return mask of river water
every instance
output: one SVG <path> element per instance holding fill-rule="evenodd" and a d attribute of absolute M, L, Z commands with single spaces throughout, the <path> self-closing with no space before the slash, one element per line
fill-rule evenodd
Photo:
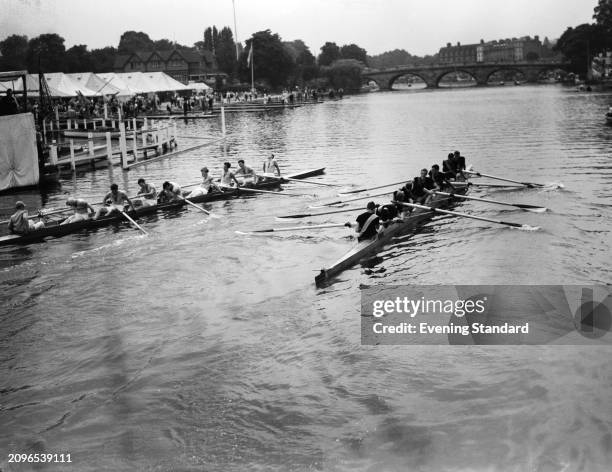
<path fill-rule="evenodd" d="M 435 218 L 414 235 L 402 238 L 379 255 L 372 267 L 350 268 L 325 288 L 314 288 L 314 275 L 352 246 L 345 228 L 260 237 L 236 235 L 234 231 L 280 226 L 273 215 L 304 212 L 310 203 L 334 197 L 337 189 L 296 183 L 284 186 L 287 191 L 318 195 L 298 198 L 266 195 L 204 205 L 223 218 L 211 219 L 191 208 L 141 219 L 149 237 L 123 225 L 26 246 L 0 249 L 0 470 L 36 470 L 8 462 L 8 453 L 70 453 L 73 465 L 54 465 L 49 470 L 207 470 L 350 471 L 354 470 L 519 471 L 605 471 L 612 462 L 612 372 L 609 347 L 537 346 L 513 348 L 497 346 L 360 346 L 360 286 L 382 284 L 610 284 L 612 129 L 603 123 L 611 93 L 581 93 L 553 85 L 377 93 L 279 112 L 228 115 L 229 146 L 225 152 L 219 143 L 128 172 L 108 168 L 63 181 L 62 190 L 44 197 L 46 207 L 62 206 L 68 194 L 100 198 L 112 179 L 134 194 L 140 175 L 155 183 L 168 179 L 183 183 L 197 182 L 202 164 L 217 173 L 223 161 L 241 158 L 258 168 L 266 155 L 274 151 L 285 173 L 325 166 L 327 174 L 313 181 L 364 186 L 410 178 L 457 148 L 477 170 L 523 180 L 563 184 L 562 190 L 474 191 L 473 195 L 548 206 L 546 214 L 520 212 L 472 201 L 456 206 L 462 211 L 542 227 L 534 233 L 456 217 Z M 182 136 L 219 136 L 221 124 L 215 119 L 178 124 Z M 308 222 L 343 222 L 355 216 L 329 215 Z M 42 202 L 39 194 L 18 195 L 35 208 Z M 6 213 L 17 196 L 3 196 L 0 205 Z M 197 141 L 182 138 L 182 148 Z"/>

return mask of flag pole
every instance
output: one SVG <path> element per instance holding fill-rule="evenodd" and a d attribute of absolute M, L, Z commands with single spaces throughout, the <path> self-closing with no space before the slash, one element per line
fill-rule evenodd
<path fill-rule="evenodd" d="M 254 42 L 252 38 L 251 43 L 251 92 L 254 92 L 254 56 L 253 52 Z"/>
<path fill-rule="evenodd" d="M 236 48 L 236 59 L 238 62 L 239 58 L 239 49 L 238 36 L 236 22 L 235 2 L 232 0 L 233 9 L 234 25 L 235 42 Z"/>

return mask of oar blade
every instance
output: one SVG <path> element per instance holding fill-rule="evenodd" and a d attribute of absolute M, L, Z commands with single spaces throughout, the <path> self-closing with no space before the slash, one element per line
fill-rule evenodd
<path fill-rule="evenodd" d="M 537 213 L 543 213 L 547 211 L 548 210 L 546 207 L 542 207 L 533 205 L 525 204 L 515 204 L 513 205 L 525 211 L 527 211 Z"/>

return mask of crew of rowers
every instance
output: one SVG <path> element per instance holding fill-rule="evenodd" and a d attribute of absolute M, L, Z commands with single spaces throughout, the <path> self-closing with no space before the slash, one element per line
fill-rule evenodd
<path fill-rule="evenodd" d="M 399 221 L 400 216 L 411 213 L 413 209 L 402 205 L 399 203 L 427 204 L 433 197 L 436 191 L 454 190 L 452 181 L 465 181 L 464 169 L 466 170 L 465 159 L 458 150 L 453 153 L 449 153 L 447 159 L 443 161 L 443 168 L 441 172 L 438 164 L 434 164 L 430 170 L 422 169 L 420 175 L 416 177 L 399 189 L 393 192 L 393 202 L 383 205 L 378 205 L 372 201 L 368 202 L 365 212 L 357 216 L 355 229 L 358 241 L 372 239 L 380 233 L 394 221 Z M 352 223 L 348 222 L 344 226 L 352 227 Z"/>
<path fill-rule="evenodd" d="M 217 181 L 210 175 L 207 167 L 201 168 L 202 182 L 192 191 L 184 197 L 181 187 L 176 182 L 167 181 L 162 184 L 162 189 L 158 192 L 155 186 L 142 178 L 138 179 L 139 191 L 133 201 L 114 183 L 110 185 L 110 190 L 102 200 L 102 206 L 96 211 L 86 200 L 71 198 L 66 201 L 66 205 L 73 210 L 73 214 L 60 223 L 61 225 L 123 213 L 128 210 L 181 200 L 240 186 L 251 186 L 268 178 L 280 178 L 281 172 L 273 153 L 269 155 L 262 167 L 262 173 L 258 174 L 241 159 L 238 162 L 238 168 L 235 173 L 231 171 L 231 163 L 225 161 L 221 177 Z M 15 212 L 9 220 L 8 228 L 10 233 L 22 235 L 44 228 L 45 224 L 42 213 L 38 215 L 39 221 L 35 223 L 31 220 L 34 216 L 29 216 L 24 202 L 18 201 L 15 206 Z"/>

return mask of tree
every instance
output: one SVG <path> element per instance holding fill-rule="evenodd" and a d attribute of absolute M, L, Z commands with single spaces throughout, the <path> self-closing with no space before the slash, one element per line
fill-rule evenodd
<path fill-rule="evenodd" d="M 228 27 L 224 27 L 218 34 L 217 39 L 217 44 L 215 54 L 218 66 L 220 70 L 225 72 L 230 75 L 234 75 L 237 60 L 236 55 L 236 45 L 234 41 L 232 30 Z"/>
<path fill-rule="evenodd" d="M 612 33 L 612 0 L 599 0 L 597 5 L 594 9 L 594 13 L 593 17 L 596 21 L 597 25 L 602 26 L 608 34 Z"/>
<path fill-rule="evenodd" d="M 329 66 L 333 62 L 341 58 L 340 49 L 335 42 L 327 42 L 320 48 L 321 52 L 318 57 L 318 62 L 319 66 Z"/>
<path fill-rule="evenodd" d="M 163 38 L 163 39 L 153 41 L 153 46 L 154 50 L 161 51 L 166 51 L 175 49 L 175 44 L 171 41 L 167 39 Z"/>
<path fill-rule="evenodd" d="M 400 66 L 418 62 L 420 58 L 411 54 L 403 49 L 396 49 L 394 50 L 385 52 L 375 56 L 368 56 L 367 61 L 368 65 L 375 68 L 386 68 Z"/>
<path fill-rule="evenodd" d="M 599 25 L 587 24 L 582 24 L 574 28 L 568 27 L 559 40 L 553 49 L 562 53 L 570 62 L 572 72 L 583 74 L 587 73 L 587 66 L 595 54 L 605 49 L 608 38 L 603 28 Z"/>
<path fill-rule="evenodd" d="M 121 35 L 118 47 L 118 52 L 121 54 L 129 54 L 138 51 L 152 51 L 154 48 L 154 43 L 146 32 L 126 31 Z"/>
<path fill-rule="evenodd" d="M 11 35 L 0 42 L 0 69 L 5 70 L 21 70 L 26 69 L 26 57 L 28 49 L 28 40 L 27 36 L 15 35 Z"/>
<path fill-rule="evenodd" d="M 295 68 L 295 62 L 277 34 L 273 34 L 270 30 L 264 30 L 253 34 L 252 38 L 247 41 L 247 48 L 242 54 L 240 60 L 240 76 L 242 81 L 250 82 L 250 68 L 246 66 L 247 57 L 251 47 L 253 47 L 253 54 L 254 74 L 257 81 L 265 80 L 272 88 L 286 85 Z"/>
<path fill-rule="evenodd" d="M 202 48 L 211 52 L 213 51 L 214 47 L 213 48 L 212 35 L 212 29 L 213 28 L 209 27 L 205 29 L 204 34 L 204 39 L 202 43 Z"/>
<path fill-rule="evenodd" d="M 114 61 L 117 54 L 117 50 L 113 47 L 104 47 L 104 48 L 92 50 L 90 54 L 92 65 L 92 71 L 96 73 L 101 72 L 113 72 Z"/>
<path fill-rule="evenodd" d="M 346 90 L 359 90 L 361 87 L 361 73 L 364 67 L 363 63 L 354 59 L 342 59 L 335 61 L 328 67 L 324 67 L 322 72 L 328 79 L 331 86 L 337 89 L 342 88 Z"/>
<path fill-rule="evenodd" d="M 87 45 L 75 45 L 66 51 L 66 64 L 64 72 L 89 72 L 93 70 L 93 63 L 90 52 L 87 49 Z"/>
<path fill-rule="evenodd" d="M 26 62 L 27 68 L 31 73 L 38 72 L 60 72 L 65 70 L 66 58 L 66 52 L 64 44 L 64 38 L 54 33 L 52 34 L 43 34 L 30 40 L 28 44 L 28 49 L 26 57 Z"/>
<path fill-rule="evenodd" d="M 342 59 L 354 59 L 361 62 L 367 66 L 367 53 L 365 49 L 361 48 L 355 44 L 350 44 L 348 45 L 343 45 L 340 49 L 340 54 Z"/>
<path fill-rule="evenodd" d="M 318 68 L 316 64 L 316 59 L 310 51 L 308 47 L 303 41 L 298 39 L 290 42 L 284 42 L 283 44 L 293 59 L 296 65 L 292 82 L 297 83 L 301 83 L 309 81 L 318 75 Z"/>

